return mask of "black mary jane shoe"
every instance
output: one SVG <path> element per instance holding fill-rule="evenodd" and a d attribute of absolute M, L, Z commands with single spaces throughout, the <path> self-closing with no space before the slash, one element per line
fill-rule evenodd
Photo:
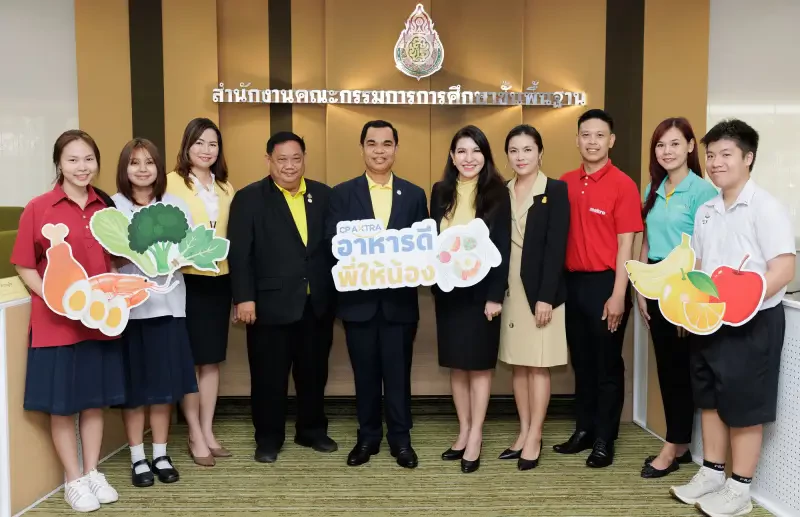
<path fill-rule="evenodd" d="M 694 461 L 690 450 L 688 450 L 683 454 L 675 458 L 675 461 L 680 464 L 690 464 Z M 653 455 L 647 457 L 644 462 L 645 466 L 653 462 L 657 456 Z"/>
<path fill-rule="evenodd" d="M 660 470 L 653 467 L 652 463 L 648 463 L 642 467 L 641 474 L 641 478 L 652 479 L 664 477 L 675 471 L 679 470 L 680 466 L 677 460 L 673 460 L 673 461 L 666 469 Z"/>
<path fill-rule="evenodd" d="M 521 450 L 518 460 L 517 467 L 519 471 L 524 471 L 531 470 L 537 467 L 542 453 L 544 443 L 540 442 L 540 447 L 539 454 L 537 458 L 532 460 L 526 459 L 521 456 Z"/>
<path fill-rule="evenodd" d="M 152 471 L 158 478 L 161 483 L 173 483 L 179 481 L 179 472 L 173 467 L 172 459 L 168 456 L 163 456 L 153 460 L 152 465 Z M 171 467 L 160 469 L 156 466 L 160 461 L 165 461 L 169 463 Z"/>
<path fill-rule="evenodd" d="M 441 454 L 441 460 L 449 461 L 458 460 L 462 459 L 466 448 L 459 450 L 450 448 Z"/>
<path fill-rule="evenodd" d="M 499 455 L 498 460 L 512 460 L 521 458 L 522 449 L 518 450 L 514 450 L 510 448 L 508 448 Z"/>
<path fill-rule="evenodd" d="M 131 468 L 131 479 L 133 486 L 141 488 L 146 487 L 151 487 L 154 483 L 154 476 L 149 461 L 145 458 L 134 463 Z M 139 474 L 136 473 L 136 467 L 141 465 L 147 465 L 148 470 Z"/>

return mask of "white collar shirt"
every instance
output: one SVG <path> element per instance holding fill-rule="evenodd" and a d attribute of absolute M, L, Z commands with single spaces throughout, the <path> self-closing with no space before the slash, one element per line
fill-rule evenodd
<path fill-rule="evenodd" d="M 721 193 L 703 204 L 696 213 L 692 246 L 704 272 L 711 275 L 718 266 L 727 266 L 737 269 L 745 256 L 749 257 L 743 269 L 766 274 L 768 262 L 779 255 L 796 253 L 795 236 L 788 210 L 772 195 L 749 179 L 733 204 L 726 209 Z M 763 301 L 759 311 L 779 305 L 786 291 L 785 287 L 773 296 Z"/>

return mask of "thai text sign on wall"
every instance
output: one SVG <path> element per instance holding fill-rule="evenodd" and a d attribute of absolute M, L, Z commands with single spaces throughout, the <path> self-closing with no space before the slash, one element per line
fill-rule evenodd
<path fill-rule="evenodd" d="M 220 83 L 218 88 L 213 89 L 212 101 L 216 103 L 267 103 L 314 104 L 418 105 L 464 105 L 487 106 L 548 106 L 554 108 L 560 108 L 564 106 L 581 106 L 586 104 L 586 92 L 561 91 L 547 92 L 538 92 L 539 82 L 534 80 L 531 85 L 522 92 L 511 91 L 511 85 L 505 81 L 497 92 L 462 91 L 460 85 L 451 86 L 448 91 L 398 90 L 316 90 L 294 89 L 285 90 L 252 88 L 250 83 L 240 83 L 238 88 L 225 88 L 224 83 Z"/>

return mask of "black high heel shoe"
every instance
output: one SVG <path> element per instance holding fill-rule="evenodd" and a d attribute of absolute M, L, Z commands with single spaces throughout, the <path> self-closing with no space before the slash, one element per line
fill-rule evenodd
<path fill-rule="evenodd" d="M 498 460 L 508 460 L 519 459 L 521 455 L 522 449 L 516 450 L 510 449 L 512 448 L 508 448 L 499 455 Z"/>
<path fill-rule="evenodd" d="M 459 450 L 450 448 L 441 454 L 441 460 L 449 461 L 462 459 L 466 448 Z"/>
<path fill-rule="evenodd" d="M 470 473 L 474 472 L 478 470 L 480 466 L 480 457 L 482 450 L 482 443 L 481 446 L 481 451 L 479 451 L 479 456 L 474 460 L 465 460 L 462 456 L 461 461 L 461 469 L 462 473 Z"/>
<path fill-rule="evenodd" d="M 519 457 L 517 466 L 519 471 L 524 471 L 533 469 L 537 467 L 542 453 L 543 444 L 540 440 L 540 448 L 538 457 L 536 459 L 530 460 L 521 457 Z"/>

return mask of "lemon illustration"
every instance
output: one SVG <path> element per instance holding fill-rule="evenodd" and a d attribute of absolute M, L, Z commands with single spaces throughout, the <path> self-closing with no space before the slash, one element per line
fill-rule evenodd
<path fill-rule="evenodd" d="M 721 327 L 726 307 L 724 302 L 709 303 L 703 302 L 689 302 L 684 305 L 685 327 L 695 334 L 705 335 L 712 333 Z"/>

